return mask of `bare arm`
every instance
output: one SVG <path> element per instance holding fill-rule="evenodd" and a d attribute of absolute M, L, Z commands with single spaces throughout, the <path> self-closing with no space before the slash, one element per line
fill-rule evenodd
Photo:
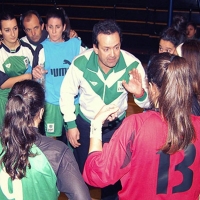
<path fill-rule="evenodd" d="M 49 71 L 45 70 L 44 71 L 44 67 L 43 69 L 40 65 L 37 65 L 37 66 L 33 68 L 32 73 L 34 79 L 38 79 L 42 78 L 43 74 L 45 74 Z"/>
<path fill-rule="evenodd" d="M 18 82 L 28 79 L 30 80 L 32 79 L 32 75 L 30 74 L 22 74 L 24 75 L 15 76 L 17 77 L 12 77 L 8 79 L 1 85 L 1 89 L 3 89 L 12 88 L 15 83 Z"/>
<path fill-rule="evenodd" d="M 93 121 L 91 122 L 90 137 L 90 142 L 89 153 L 93 152 L 94 151 L 102 151 L 102 133 L 101 128 L 102 130 L 102 125 L 106 119 L 110 121 L 115 120 L 113 119 L 117 118 L 119 109 L 117 106 L 113 105 L 106 105 L 102 107 L 102 108 L 95 117 Z"/>

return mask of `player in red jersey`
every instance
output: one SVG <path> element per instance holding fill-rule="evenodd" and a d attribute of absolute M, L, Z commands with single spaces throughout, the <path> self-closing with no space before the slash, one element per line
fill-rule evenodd
<path fill-rule="evenodd" d="M 117 116 L 118 108 L 114 105 L 107 105 L 102 108 L 91 124 L 90 137 L 90 145 L 89 154 L 85 166 L 83 175 L 86 182 L 92 186 L 103 187 L 110 184 L 113 184 L 120 179 L 122 184 L 122 189 L 118 194 L 120 200 L 158 200 L 162 199 L 179 200 L 197 200 L 200 192 L 200 118 L 191 114 L 193 92 L 191 83 L 192 83 L 189 71 L 190 67 L 184 58 L 164 53 L 152 57 L 148 65 L 147 72 L 147 76 L 149 84 L 149 94 L 152 104 L 152 110 L 142 113 L 129 116 L 125 119 L 120 127 L 116 131 L 109 142 L 102 146 L 101 137 L 101 128 L 103 123 L 108 120 L 113 120 Z"/>

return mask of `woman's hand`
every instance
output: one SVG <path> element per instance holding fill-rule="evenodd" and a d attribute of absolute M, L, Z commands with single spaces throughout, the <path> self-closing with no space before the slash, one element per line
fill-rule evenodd
<path fill-rule="evenodd" d="M 94 120 L 100 122 L 102 123 L 100 124 L 103 124 L 105 120 L 112 121 L 118 117 L 118 113 L 119 109 L 116 105 L 112 104 L 108 105 L 106 105 L 102 107 L 95 117 Z"/>

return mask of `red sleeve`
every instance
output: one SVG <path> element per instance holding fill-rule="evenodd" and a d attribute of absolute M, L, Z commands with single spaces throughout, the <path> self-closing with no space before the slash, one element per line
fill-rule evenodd
<path fill-rule="evenodd" d="M 113 184 L 119 180 L 123 175 L 129 171 L 131 165 L 132 149 L 132 145 L 134 140 L 135 132 L 133 124 L 135 124 L 132 120 L 136 117 L 130 116 L 132 117 L 126 118 L 118 130 L 114 134 L 109 143 L 105 143 L 103 147 L 103 151 L 95 152 L 89 154 L 85 164 L 83 175 L 85 181 L 90 185 L 98 187 L 104 187 L 108 185 Z"/>

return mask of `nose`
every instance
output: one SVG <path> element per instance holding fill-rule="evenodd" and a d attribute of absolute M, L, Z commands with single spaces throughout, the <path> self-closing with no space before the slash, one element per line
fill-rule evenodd
<path fill-rule="evenodd" d="M 35 30 L 33 28 L 31 31 L 31 35 L 34 36 L 35 34 Z"/>
<path fill-rule="evenodd" d="M 56 33 L 56 28 L 54 26 L 52 29 L 52 33 Z"/>
<path fill-rule="evenodd" d="M 110 54 L 113 58 L 115 54 L 114 49 L 111 49 Z"/>
<path fill-rule="evenodd" d="M 13 30 L 11 30 L 11 35 L 14 36 L 15 36 L 15 31 Z"/>

